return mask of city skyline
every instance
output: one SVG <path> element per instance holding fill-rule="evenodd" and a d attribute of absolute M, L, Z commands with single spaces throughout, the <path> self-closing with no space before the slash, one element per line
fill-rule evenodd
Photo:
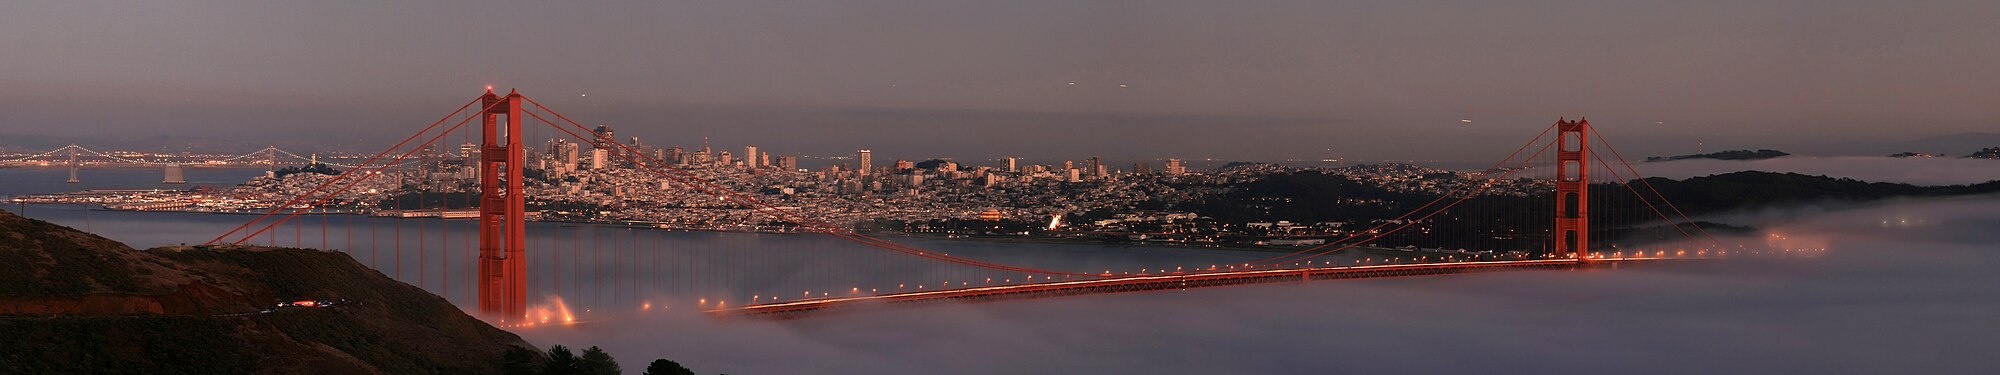
<path fill-rule="evenodd" d="M 19 0 L 0 8 L 0 226 L 0 362 L 0 373 L 165 373 L 734 374 L 1305 373 L 2000 373 L 1982 330 L 2000 311 L 2000 231 L 2000 93 L 2000 0 L 1557 1 L 1093 0 L 1006 2 L 968 0 L 339 2 Z"/>
<path fill-rule="evenodd" d="M 1989 130 L 1996 118 L 1983 109 L 2000 74 L 1977 66 L 2000 56 L 1975 35 L 1992 35 L 1996 6 L 1976 1 L 1918 4 L 1816 3 L 1812 7 L 1756 3 L 1703 7 L 1640 3 L 1570 4 L 1353 5 L 1317 3 L 1164 3 L 1142 9 L 1110 2 L 1005 6 L 975 3 L 723 4 L 604 4 L 563 10 L 530 3 L 470 10 L 417 4 L 390 11 L 327 4 L 136 4 L 107 10 L 81 3 L 31 2 L 0 18 L 0 32 L 36 37 L 0 39 L 7 63 L 4 121 L 10 134 L 110 138 L 226 132 L 255 144 L 311 139 L 352 139 L 356 149 L 434 116 L 433 105 L 486 85 L 518 88 L 575 111 L 583 122 L 612 125 L 662 144 L 692 144 L 696 138 L 830 156 L 865 147 L 927 155 L 988 158 L 1015 155 L 1145 156 L 1255 160 L 1339 158 L 1466 161 L 1491 158 L 1528 131 L 1560 116 L 1590 116 L 1609 136 L 1630 141 L 1633 152 L 1656 155 L 1734 148 L 1771 148 L 1816 155 L 1868 155 L 1909 151 L 1960 153 L 1970 150 L 1903 149 L 1909 141 Z"/>

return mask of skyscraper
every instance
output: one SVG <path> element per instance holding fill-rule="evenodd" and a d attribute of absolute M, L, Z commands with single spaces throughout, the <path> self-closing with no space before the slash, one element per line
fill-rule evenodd
<path fill-rule="evenodd" d="M 787 171 L 794 171 L 798 169 L 797 160 L 799 159 L 795 156 L 789 155 L 784 155 L 776 158 L 775 166 L 780 169 Z"/>
<path fill-rule="evenodd" d="M 607 125 L 599 125 L 593 132 L 597 139 L 593 140 L 593 148 L 607 148 L 612 147 L 611 144 L 616 143 L 614 131 Z"/>
<path fill-rule="evenodd" d="M 1181 175 L 1186 173 L 1185 161 L 1181 159 L 1171 159 L 1171 158 L 1166 161 L 1165 168 L 1165 172 L 1169 175 Z"/>
<path fill-rule="evenodd" d="M 760 160 L 757 147 L 753 145 L 745 146 L 744 161 L 745 167 L 751 169 L 758 168 Z"/>
<path fill-rule="evenodd" d="M 565 141 L 559 145 L 563 148 L 561 156 L 562 160 L 563 170 L 567 172 L 574 171 L 578 168 L 579 151 L 580 147 L 576 144 Z"/>
<path fill-rule="evenodd" d="M 1005 157 L 1004 160 L 1005 166 L 1005 170 L 1010 173 L 1014 173 L 1018 172 L 1017 165 L 1018 161 L 1018 157 Z"/>
<path fill-rule="evenodd" d="M 858 164 L 857 168 L 860 173 L 864 175 L 872 173 L 872 150 L 863 148 L 857 151 Z"/>

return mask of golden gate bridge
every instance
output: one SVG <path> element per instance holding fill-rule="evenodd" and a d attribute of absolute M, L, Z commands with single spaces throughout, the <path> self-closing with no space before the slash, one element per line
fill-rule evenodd
<path fill-rule="evenodd" d="M 560 297 L 599 293 L 587 309 L 601 310 L 685 303 L 711 315 L 793 318 L 842 309 L 949 301 L 983 301 L 1272 283 L 1521 270 L 1577 269 L 1643 262 L 1651 263 L 1749 256 L 1763 251 L 1724 245 L 1655 189 L 1586 119 L 1559 120 L 1472 179 L 1390 219 L 1376 221 L 1319 245 L 1227 263 L 1150 266 L 1137 269 L 1084 269 L 925 248 L 886 239 L 768 202 L 758 193 L 741 191 L 618 142 L 601 142 L 588 127 L 515 91 L 497 95 L 490 87 L 483 95 L 290 200 L 208 241 L 204 245 L 242 245 L 260 237 L 275 240 L 278 228 L 293 225 L 295 245 L 303 247 L 308 215 L 319 217 L 322 248 L 329 248 L 334 236 L 325 207 L 365 203 L 344 201 L 341 194 L 454 134 L 477 145 L 477 184 L 461 184 L 437 206 L 477 207 L 477 220 L 454 227 L 450 223 L 417 224 L 405 235 L 402 220 L 396 220 L 391 250 L 377 245 L 379 228 L 369 224 L 366 243 L 356 243 L 352 222 L 345 226 L 345 249 L 356 258 L 367 247 L 370 264 L 403 280 L 405 237 L 416 237 L 419 245 L 415 250 L 417 286 L 428 287 L 433 269 L 447 299 L 455 281 L 479 314 L 513 327 L 571 320 L 536 305 L 551 301 L 560 311 L 571 308 Z M 523 144 L 541 139 L 569 139 L 596 145 L 644 176 L 672 182 L 676 190 L 724 202 L 764 222 L 779 223 L 860 246 L 836 248 L 818 245 L 770 248 L 753 245 L 729 249 L 675 249 L 668 230 L 646 233 L 630 223 L 606 236 L 539 239 L 531 252 L 526 223 L 530 181 Z M 393 268 L 375 262 L 381 250 L 395 251 Z M 1547 191 L 1496 191 L 1500 185 L 1541 187 Z M 600 302 L 607 277 L 614 296 L 612 305 Z M 755 279 L 787 279 L 781 287 Z"/>

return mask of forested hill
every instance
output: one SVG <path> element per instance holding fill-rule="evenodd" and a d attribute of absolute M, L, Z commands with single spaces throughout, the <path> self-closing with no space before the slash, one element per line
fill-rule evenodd
<path fill-rule="evenodd" d="M 260 374 L 360 374 L 373 373 L 448 374 L 499 373 L 501 356 L 511 347 L 528 346 L 521 338 L 465 314 L 445 300 L 416 287 L 392 280 L 341 253 L 316 250 L 242 247 L 133 249 L 123 244 L 66 227 L 0 212 L 0 304 L 0 373 Z M 341 301 L 330 307 L 276 307 L 280 301 Z"/>
<path fill-rule="evenodd" d="M 1900 197 L 1935 197 L 2000 193 L 2000 180 L 1970 185 L 1938 186 L 1920 186 L 1897 183 L 1869 182 L 1851 179 L 1788 173 L 1747 171 L 1678 180 L 1663 178 L 1649 178 L 1646 182 L 1659 191 L 1661 195 L 1690 214 L 1739 209 L 1749 209 L 1812 203 L 1856 203 Z"/>
<path fill-rule="evenodd" d="M 1645 161 L 1650 162 L 1696 159 L 1735 160 L 1760 160 L 1781 157 L 1791 155 L 1785 152 L 1767 149 L 1758 150 L 1734 150 L 1700 154 L 1681 155 L 1662 157 L 1648 157 Z"/>
<path fill-rule="evenodd" d="M 1314 171 L 1271 174 L 1255 181 L 1228 186 L 1226 193 L 1213 195 L 1200 201 L 1160 204 L 1165 207 L 1191 211 L 1227 222 L 1286 220 L 1307 222 L 1368 220 L 1390 218 L 1435 199 L 1434 195 L 1389 191 L 1377 186 L 1356 181 L 1345 176 Z M 1649 185 L 1689 215 L 1740 209 L 1753 209 L 1815 203 L 1858 203 L 1900 197 L 1934 197 L 2000 193 L 2000 180 L 1974 185 L 1940 186 L 1920 186 L 1788 173 L 1748 171 L 1684 179 L 1650 178 L 1633 188 L 1644 189 Z M 1487 206 L 1494 210 L 1535 211 L 1546 209 L 1545 199 L 1488 197 L 1473 206 Z M 1611 205 L 1632 204 L 1633 194 L 1621 185 L 1601 183 L 1592 188 L 1592 201 Z"/>

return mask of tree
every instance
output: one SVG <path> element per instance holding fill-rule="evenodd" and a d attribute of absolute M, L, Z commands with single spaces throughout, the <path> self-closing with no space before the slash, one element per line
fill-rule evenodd
<path fill-rule="evenodd" d="M 326 164 L 321 163 L 302 167 L 289 167 L 273 171 L 273 177 L 281 179 L 289 175 L 301 173 L 313 173 L 325 175 L 337 175 L 341 174 Z"/>
<path fill-rule="evenodd" d="M 618 375 L 622 373 L 622 369 L 610 355 L 596 346 L 592 346 L 583 352 L 579 368 L 581 374 L 588 375 Z"/>
<path fill-rule="evenodd" d="M 694 375 L 695 373 L 691 370 L 674 361 L 663 359 L 657 359 L 648 365 L 642 375 Z"/>
<path fill-rule="evenodd" d="M 544 374 L 549 375 L 580 375 L 585 374 L 582 365 L 582 360 L 566 347 L 561 345 L 553 345 L 548 352 L 548 360 L 544 368 Z"/>
<path fill-rule="evenodd" d="M 508 348 L 503 358 L 503 373 L 507 375 L 532 375 L 541 374 L 542 370 L 535 361 L 538 354 L 533 350 L 517 346 Z"/>

